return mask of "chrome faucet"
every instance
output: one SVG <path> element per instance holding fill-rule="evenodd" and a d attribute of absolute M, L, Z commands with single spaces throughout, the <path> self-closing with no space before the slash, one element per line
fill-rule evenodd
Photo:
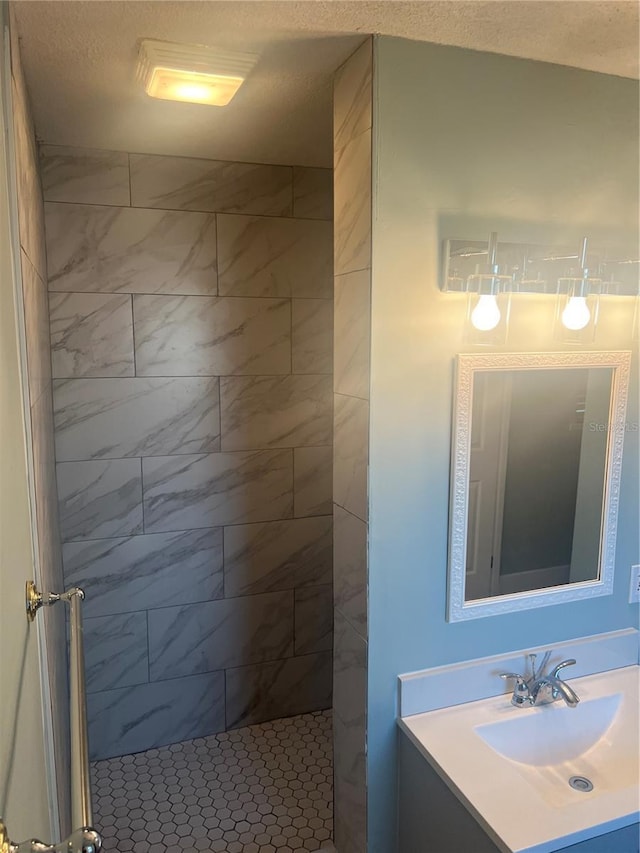
<path fill-rule="evenodd" d="M 506 680 L 512 677 L 515 681 L 511 702 L 515 706 L 520 707 L 526 705 L 532 706 L 550 703 L 562 698 L 569 707 L 575 707 L 580 701 L 578 696 L 572 688 L 560 676 L 561 669 L 576 663 L 576 659 L 568 659 L 556 665 L 550 673 L 544 673 L 552 651 L 547 651 L 543 657 L 540 667 L 536 668 L 537 654 L 529 654 L 531 670 L 531 675 L 527 677 L 516 673 L 501 673 L 500 677 Z"/>

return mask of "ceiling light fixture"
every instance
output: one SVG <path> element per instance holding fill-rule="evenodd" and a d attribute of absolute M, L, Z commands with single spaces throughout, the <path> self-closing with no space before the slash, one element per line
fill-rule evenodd
<path fill-rule="evenodd" d="M 137 76 L 148 95 L 155 98 L 219 106 L 226 106 L 233 98 L 258 60 L 257 54 L 226 50 L 198 45 L 188 45 L 145 39 L 140 42 L 137 70 Z"/>

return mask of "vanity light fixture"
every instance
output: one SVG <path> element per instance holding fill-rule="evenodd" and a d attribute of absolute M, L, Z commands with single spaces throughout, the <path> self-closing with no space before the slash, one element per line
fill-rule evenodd
<path fill-rule="evenodd" d="M 593 330 L 597 321 L 600 296 L 638 296 L 638 258 L 611 257 L 608 251 L 587 255 L 588 238 L 583 237 L 578 251 L 534 244 L 498 243 L 496 232 L 492 232 L 488 242 L 453 240 L 445 240 L 441 286 L 443 291 L 465 293 L 472 299 L 478 298 L 468 317 L 471 327 L 484 334 L 506 324 L 498 302 L 500 298 L 508 300 L 512 294 L 546 294 L 557 297 L 559 325 L 574 337 L 566 342 L 584 343 L 583 331 Z"/>
<path fill-rule="evenodd" d="M 257 54 L 227 50 L 199 45 L 188 45 L 148 39 L 140 41 L 137 71 L 137 76 L 148 95 L 155 98 L 218 106 L 228 105 L 258 60 Z"/>

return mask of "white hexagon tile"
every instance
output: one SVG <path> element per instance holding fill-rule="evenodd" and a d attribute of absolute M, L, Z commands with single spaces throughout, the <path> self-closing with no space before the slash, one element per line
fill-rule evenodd
<path fill-rule="evenodd" d="M 96 762 L 92 766 L 94 822 L 103 836 L 105 853 L 194 853 L 204 851 L 219 853 L 299 853 L 335 851 L 331 842 L 333 817 L 331 713 L 327 710 L 255 725 L 140 753 Z"/>

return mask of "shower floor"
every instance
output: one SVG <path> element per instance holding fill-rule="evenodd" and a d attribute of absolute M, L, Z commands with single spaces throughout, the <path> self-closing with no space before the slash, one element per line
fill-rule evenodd
<path fill-rule="evenodd" d="M 310 851 L 335 851 L 331 843 L 333 816 L 331 711 L 323 711 L 268 722 L 135 754 L 96 762 L 92 766 L 94 821 L 104 840 L 103 851 L 150 853 L 209 851 L 224 853 L 303 853 Z"/>

